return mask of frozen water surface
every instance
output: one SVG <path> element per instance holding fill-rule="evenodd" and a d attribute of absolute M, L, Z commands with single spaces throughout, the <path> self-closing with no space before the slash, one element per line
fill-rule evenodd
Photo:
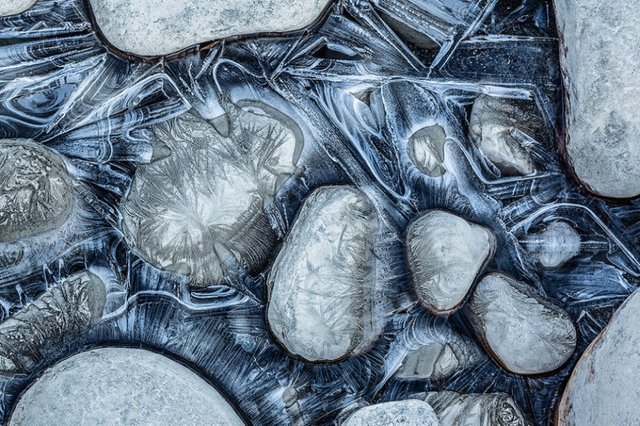
<path fill-rule="evenodd" d="M 19 395 L 60 360 L 105 346 L 148 348 L 185 365 L 217 388 L 247 423 L 258 425 L 337 425 L 358 409 L 374 406 L 385 416 L 385 404 L 419 398 L 432 406 L 442 425 L 468 417 L 481 424 L 544 425 L 554 418 L 559 399 L 580 356 L 639 283 L 640 204 L 635 200 L 608 201 L 588 194 L 572 179 L 561 155 L 565 107 L 554 6 L 547 0 L 340 0 L 330 3 L 318 22 L 299 31 L 249 35 L 218 42 L 198 28 L 167 19 L 166 25 L 204 38 L 153 44 L 183 50 L 160 59 L 120 54 L 97 28 L 86 1 L 37 0 L 27 12 L 0 17 L 0 326 L 2 357 L 0 417 L 8 422 Z M 432 210 L 446 211 L 494 236 L 495 253 L 476 257 L 455 300 L 468 291 L 472 296 L 447 315 L 434 315 L 420 300 L 408 260 L 406 238 L 410 223 Z M 473 309 L 478 280 L 499 273 L 520 284 L 499 287 L 491 311 Z M 515 319 L 538 349 L 515 352 L 518 340 L 496 347 L 494 336 L 511 331 Z M 456 234 L 426 243 L 426 254 L 448 237 L 451 266 L 459 267 L 461 248 Z M 611 85 L 609 92 L 633 100 L 622 79 Z M 600 20 L 592 35 L 613 37 L 607 20 Z M 137 41 L 154 41 L 120 21 Z M 608 126 L 602 134 L 619 134 L 620 126 Z M 615 124 L 627 120 L 625 113 L 608 121 Z M 484 335 L 488 324 L 497 335 Z"/>

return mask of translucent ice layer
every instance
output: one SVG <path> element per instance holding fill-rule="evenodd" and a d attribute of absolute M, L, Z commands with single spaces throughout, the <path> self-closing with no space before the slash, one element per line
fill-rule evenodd
<path fill-rule="evenodd" d="M 357 189 L 349 187 L 325 187 L 315 191 L 306 200 L 280 252 L 276 258 L 268 280 L 269 292 L 268 318 L 271 329 L 279 341 L 292 353 L 310 361 L 332 361 L 358 353 L 370 346 L 376 336 L 372 317 L 374 289 L 372 239 L 376 231 L 376 212 L 365 194 Z"/>
<path fill-rule="evenodd" d="M 576 331 L 570 318 L 561 308 L 538 295 L 527 285 L 500 274 L 492 274 L 485 277 L 478 285 L 474 292 L 469 305 L 472 324 L 489 351 L 504 368 L 516 374 L 538 374 L 550 372 L 562 366 L 574 352 L 576 341 Z"/>
<path fill-rule="evenodd" d="M 556 221 L 551 223 L 542 231 L 528 236 L 526 246 L 528 251 L 534 254 L 537 258 L 541 265 L 547 268 L 554 268 L 563 264 L 578 254 L 581 243 L 580 236 L 572 226 L 565 222 Z"/>
<path fill-rule="evenodd" d="M 242 426 L 246 424 L 220 393 L 190 369 L 164 356 L 146 350 L 125 348 L 100 348 L 81 353 L 65 360 L 47 370 L 20 398 L 12 414 L 9 425 L 16 426 L 24 425 L 39 426 L 51 425 L 52 420 L 57 424 L 111 424 L 181 425 Z"/>
<path fill-rule="evenodd" d="M 413 221 L 407 231 L 407 241 L 408 261 L 414 285 L 423 304 L 435 313 L 446 313 L 456 308 L 465 298 L 481 269 L 495 250 L 496 239 L 491 231 L 481 226 L 471 223 L 456 215 L 442 210 L 432 210 L 423 214 Z"/>
<path fill-rule="evenodd" d="M 279 33 L 302 29 L 317 20 L 331 0 L 295 0 L 291 1 L 273 0 L 264 1 L 240 0 L 229 2 L 222 0 L 196 0 L 188 3 L 177 0 L 148 1 L 90 0 L 95 19 L 102 33 L 108 41 L 121 51 L 142 56 L 157 56 L 170 54 L 200 43 L 235 36 L 259 33 Z"/>
<path fill-rule="evenodd" d="M 302 148 L 302 137 L 294 123 L 273 109 L 257 104 L 236 110 L 227 118 L 231 124 L 228 136 L 222 136 L 213 124 L 193 113 L 184 114 L 166 125 L 154 127 L 155 145 L 166 151 L 163 158 L 137 169 L 131 190 L 121 208 L 124 219 L 124 232 L 138 252 L 146 259 L 158 267 L 190 276 L 192 286 L 205 286 L 222 281 L 229 269 L 235 265 L 253 273 L 265 263 L 275 244 L 276 237 L 263 208 L 268 203 L 284 180 L 294 172 L 296 162 Z"/>

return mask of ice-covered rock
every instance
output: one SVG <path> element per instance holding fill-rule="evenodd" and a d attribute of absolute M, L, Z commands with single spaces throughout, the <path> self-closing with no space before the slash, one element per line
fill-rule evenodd
<path fill-rule="evenodd" d="M 479 338 L 494 357 L 506 370 L 518 374 L 530 375 L 550 372 L 562 366 L 574 352 L 576 343 L 576 331 L 571 319 L 563 309 L 536 293 L 532 288 L 505 275 L 494 273 L 483 278 L 476 288 L 468 304 L 471 322 Z"/>
<path fill-rule="evenodd" d="M 444 166 L 444 147 L 446 138 L 446 134 L 443 128 L 438 125 L 432 125 L 419 130 L 411 136 L 408 143 L 409 155 L 412 161 L 421 172 L 433 177 L 438 177 L 443 175 L 446 170 Z"/>
<path fill-rule="evenodd" d="M 640 196 L 640 118 L 637 113 L 640 102 L 640 46 L 637 41 L 640 10 L 635 3 L 622 0 L 616 0 L 604 2 L 596 0 L 554 0 L 556 17 L 561 38 L 561 60 L 566 96 L 566 152 L 577 176 L 591 191 L 602 196 L 614 198 L 630 198 Z"/>
<path fill-rule="evenodd" d="M 369 406 L 359 409 L 350 415 L 342 424 L 344 426 L 431 426 L 438 426 L 439 422 L 434 411 L 429 404 L 423 401 L 414 399 L 382 403 Z"/>
<path fill-rule="evenodd" d="M 126 0 L 89 0 L 96 22 L 102 33 L 110 43 L 121 51 L 142 56 L 158 56 L 171 54 L 200 43 L 236 36 L 258 33 L 280 33 L 298 30 L 310 25 L 319 18 L 331 0 L 260 0 L 235 0 L 231 2 L 224 0 L 192 0 L 188 2 L 176 0 Z"/>
<path fill-rule="evenodd" d="M 565 222 L 560 221 L 556 221 L 549 224 L 545 229 L 540 232 L 528 235 L 526 245 L 527 250 L 533 254 L 538 260 L 541 265 L 546 268 L 554 268 L 560 266 L 577 255 L 580 252 L 581 242 L 580 236 L 572 226 Z"/>
<path fill-rule="evenodd" d="M 63 340 L 73 338 L 88 330 L 101 319 L 106 302 L 106 294 L 105 285 L 100 278 L 88 272 L 82 272 L 66 279 L 5 321 L 0 324 L 0 373 L 29 373 L 41 361 L 46 350 L 61 344 Z"/>
<path fill-rule="evenodd" d="M 532 137 L 540 126 L 540 121 L 536 114 L 511 100 L 481 94 L 475 101 L 472 108 L 470 122 L 470 136 L 484 155 L 499 168 L 502 173 L 509 175 L 529 175 L 535 171 L 535 166 L 528 151 L 514 135 L 516 131 L 520 131 Z"/>
<path fill-rule="evenodd" d="M 229 137 L 222 137 L 209 122 L 190 112 L 165 125 L 154 127 L 155 141 L 166 145 L 171 154 L 148 165 L 140 166 L 136 172 L 131 191 L 122 205 L 123 219 L 123 230 L 128 240 L 140 255 L 155 266 L 190 276 L 192 286 L 204 286 L 220 282 L 231 268 L 236 264 L 253 273 L 265 263 L 274 247 L 276 238 L 263 207 L 270 201 L 279 187 L 293 172 L 302 148 L 302 133 L 291 119 L 261 103 L 241 108 L 232 114 Z"/>
<path fill-rule="evenodd" d="M 460 394 L 448 391 L 432 392 L 414 395 L 430 404 L 436 413 L 440 424 L 444 426 L 472 425 L 477 426 L 525 426 L 529 424 L 521 410 L 511 397 L 502 393 L 478 394 Z"/>
<path fill-rule="evenodd" d="M 377 216 L 372 204 L 364 193 L 354 188 L 346 187 L 324 187 L 313 192 L 304 203 L 291 230 L 274 262 L 268 281 L 269 301 L 267 313 L 270 327 L 276 337 L 289 352 L 311 361 L 332 361 L 358 353 L 370 346 L 377 334 L 373 324 L 372 311 L 374 303 L 374 275 L 373 237 L 377 230 Z"/>
<path fill-rule="evenodd" d="M 72 181 L 61 156 L 39 144 L 28 140 L 0 140 L 0 242 L 9 242 L 51 231 L 62 225 L 69 216 L 75 203 Z"/>
<path fill-rule="evenodd" d="M 446 343 L 433 342 L 408 353 L 404 359 L 401 366 L 396 373 L 396 378 L 407 379 L 421 379 L 428 378 L 435 381 L 447 378 L 457 371 L 463 361 L 459 359 L 461 349 L 456 351 L 454 345 Z"/>
<path fill-rule="evenodd" d="M 640 368 L 640 350 L 640 329 L 637 325 L 640 321 L 640 294 L 637 290 L 618 310 L 607 326 L 590 345 L 577 363 L 567 384 L 557 411 L 557 424 L 563 426 L 600 425 L 622 426 L 640 424 Z"/>
<path fill-rule="evenodd" d="M 455 214 L 440 210 L 432 210 L 424 213 L 414 220 L 409 226 L 406 237 L 408 262 L 415 288 L 422 303 L 431 310 L 438 313 L 447 313 L 460 305 L 471 288 L 480 270 L 495 250 L 495 237 L 489 229 L 470 222 Z"/>
<path fill-rule="evenodd" d="M 0 4 L 0 16 L 8 16 L 18 14 L 26 11 L 32 7 L 36 2 L 36 0 L 3 0 Z"/>
<path fill-rule="evenodd" d="M 45 371 L 19 399 L 9 422 L 10 426 L 79 425 L 181 425 L 241 426 L 245 424 L 233 408 L 218 391 L 188 368 L 166 357 L 146 350 L 126 348 L 101 348 L 81 353 L 65 360 Z"/>

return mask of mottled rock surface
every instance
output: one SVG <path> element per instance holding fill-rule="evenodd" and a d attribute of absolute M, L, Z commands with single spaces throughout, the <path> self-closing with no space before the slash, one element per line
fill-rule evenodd
<path fill-rule="evenodd" d="M 640 195 L 640 120 L 637 112 L 640 101 L 640 46 L 637 41 L 640 11 L 636 3 L 620 0 L 602 2 L 598 0 L 555 0 L 556 17 L 563 44 L 561 58 L 567 100 L 566 129 L 566 151 L 577 177 L 592 191 L 602 196 L 616 198 L 631 198 Z"/>
<path fill-rule="evenodd" d="M 60 345 L 67 339 L 73 339 L 89 329 L 101 319 L 106 302 L 106 294 L 105 285 L 99 277 L 87 272 L 83 272 L 67 278 L 10 318 L 0 324 L 0 374 L 29 373 L 42 360 L 47 349 Z"/>
<path fill-rule="evenodd" d="M 374 293 L 372 238 L 377 230 L 377 219 L 376 212 L 366 195 L 357 189 L 349 187 L 325 187 L 315 191 L 306 199 L 291 230 L 274 262 L 268 281 L 269 294 L 268 319 L 271 329 L 278 340 L 292 353 L 311 361 L 331 361 L 355 354 L 369 346 L 375 338 L 372 314 Z"/>
<path fill-rule="evenodd" d="M 530 137 L 536 133 L 541 125 L 540 121 L 536 114 L 515 101 L 486 95 L 481 95 L 473 104 L 470 121 L 470 135 L 482 153 L 501 170 L 504 175 L 529 175 L 535 171 L 535 166 L 528 151 L 518 138 L 518 131 Z"/>
<path fill-rule="evenodd" d="M 528 251 L 532 253 L 543 267 L 548 268 L 555 268 L 563 264 L 574 257 L 579 253 L 581 245 L 581 239 L 579 234 L 572 226 L 565 222 L 560 221 L 556 221 L 551 223 L 542 231 L 528 236 L 526 246 Z"/>
<path fill-rule="evenodd" d="M 56 153 L 35 142 L 20 139 L 18 140 L 0 140 L 0 242 L 7 242 L 29 237 L 55 229 L 67 219 L 72 209 L 74 202 L 72 182 L 62 158 Z"/>
<path fill-rule="evenodd" d="M 440 424 L 444 426 L 473 426 L 527 426 L 528 422 L 518 406 L 509 395 L 500 393 L 482 394 L 460 394 L 447 391 L 414 395 L 431 405 L 436 413 Z"/>
<path fill-rule="evenodd" d="M 476 332 L 489 351 L 504 368 L 516 374 L 539 374 L 552 371 L 562 366 L 574 352 L 576 343 L 576 330 L 569 316 L 559 307 L 536 293 L 527 285 L 501 274 L 491 274 L 483 278 L 476 288 L 469 303 L 470 319 Z"/>
<path fill-rule="evenodd" d="M 0 16 L 8 16 L 21 13 L 31 8 L 36 2 L 36 0 L 3 0 L 0 4 Z"/>
<path fill-rule="evenodd" d="M 432 210 L 421 215 L 410 224 L 406 237 L 409 267 L 411 271 L 413 282 L 422 303 L 434 312 L 448 312 L 455 308 L 463 301 L 474 282 L 478 273 L 495 249 L 495 238 L 492 232 L 486 228 L 472 223 L 454 214 L 440 210 Z"/>
<path fill-rule="evenodd" d="M 563 426 L 600 425 L 623 426 L 640 424 L 640 369 L 640 329 L 638 325 L 640 321 L 640 294 L 637 290 L 618 310 L 608 325 L 586 350 L 576 365 L 569 380 L 559 405 L 557 423 Z"/>
<path fill-rule="evenodd" d="M 163 356 L 146 350 L 123 348 L 104 348 L 91 350 L 67 359 L 49 369 L 20 397 L 9 422 L 10 426 L 81 425 L 187 425 L 232 426 L 246 424 L 219 392 L 188 368 Z"/>
<path fill-rule="evenodd" d="M 295 123 L 283 114 L 262 104 L 244 107 L 230 114 L 229 134 L 223 137 L 211 123 L 193 113 L 187 113 L 165 126 L 155 126 L 154 133 L 157 146 L 165 144 L 169 154 L 164 158 L 138 168 L 130 193 L 122 204 L 123 230 L 129 242 L 142 257 L 157 267 L 190 276 L 191 286 L 200 287 L 221 282 L 231 268 L 238 266 L 252 273 L 265 264 L 275 245 L 275 235 L 264 209 L 279 187 L 295 170 L 295 164 L 302 149 L 302 135 Z"/>
<path fill-rule="evenodd" d="M 342 426 L 430 426 L 438 426 L 439 422 L 434 411 L 426 402 L 418 400 L 404 400 L 373 405 L 359 409 L 348 417 Z"/>
<path fill-rule="evenodd" d="M 97 25 L 110 43 L 122 51 L 142 56 L 159 56 L 173 53 L 203 42 L 241 35 L 266 32 L 280 33 L 301 29 L 311 24 L 318 18 L 331 0 L 267 0 L 263 1 L 243 0 L 194 0 L 187 2 L 176 0 L 90 0 Z"/>

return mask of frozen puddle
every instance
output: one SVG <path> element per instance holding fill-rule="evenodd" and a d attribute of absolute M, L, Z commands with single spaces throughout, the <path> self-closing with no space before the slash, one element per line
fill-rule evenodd
<path fill-rule="evenodd" d="M 245 424 L 233 408 L 218 391 L 186 367 L 161 355 L 146 350 L 122 348 L 103 348 L 81 353 L 65 360 L 47 370 L 20 398 L 8 424 L 14 426 L 28 425 L 33 426 L 82 424 L 91 425 L 113 424 L 128 425 L 180 425 L 241 426 Z"/>
<path fill-rule="evenodd" d="M 271 328 L 277 339 L 292 353 L 310 361 L 334 361 L 347 356 L 355 355 L 368 347 L 376 337 L 372 316 L 374 288 L 372 238 L 377 230 L 376 211 L 364 193 L 352 187 L 325 187 L 315 191 L 306 200 L 280 252 L 276 258 L 268 281 L 269 291 L 268 319 Z"/>
<path fill-rule="evenodd" d="M 301 29 L 311 24 L 320 17 L 331 0 L 268 0 L 264 1 L 242 0 L 193 0 L 188 2 L 176 0 L 149 1 L 145 0 L 130 1 L 112 0 L 89 0 L 96 22 L 102 33 L 111 44 L 121 51 L 141 56 L 159 56 L 171 54 L 200 43 L 236 36 L 258 33 L 281 33 Z"/>

